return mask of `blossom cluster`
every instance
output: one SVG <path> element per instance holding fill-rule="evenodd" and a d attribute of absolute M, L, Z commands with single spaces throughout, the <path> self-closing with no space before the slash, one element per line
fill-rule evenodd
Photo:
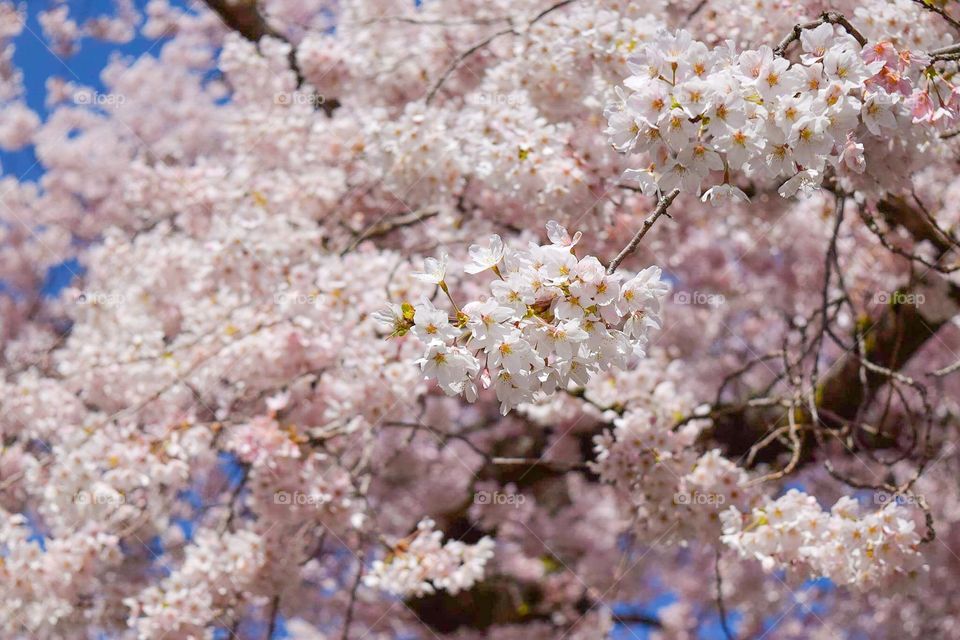
<path fill-rule="evenodd" d="M 486 536 L 473 545 L 454 540 L 443 543 L 443 532 L 435 529 L 435 522 L 427 517 L 419 523 L 415 532 L 395 545 L 392 554 L 385 560 L 374 561 L 370 573 L 363 579 L 366 586 L 381 589 L 403 597 L 412 596 L 418 597 L 441 590 L 454 594 L 470 588 L 483 577 L 487 561 L 493 556 L 494 541 Z"/>
<path fill-rule="evenodd" d="M 85 527 L 56 538 L 45 538 L 37 534 L 26 517 L 21 514 L 11 514 L 0 508 L 0 547 L 3 551 L 0 557 L 0 629 L 5 637 L 14 637 L 25 629 L 33 633 L 44 631 L 58 624 L 79 624 L 83 614 L 74 603 L 84 594 L 94 593 L 108 588 L 100 570 L 107 567 L 114 568 L 121 563 L 123 556 L 118 537 L 107 533 L 94 526 Z"/>
<path fill-rule="evenodd" d="M 724 529 L 722 541 L 738 551 L 742 557 L 756 557 L 767 571 L 785 566 L 806 571 L 809 576 L 825 576 L 837 584 L 865 588 L 885 585 L 894 576 L 914 578 L 927 569 L 918 548 L 921 537 L 905 508 L 894 502 L 875 512 L 862 514 L 859 503 L 853 498 L 846 496 L 837 501 L 829 512 L 823 511 L 813 496 L 792 489 L 776 500 L 769 500 L 746 516 L 733 507 L 722 514 Z"/>
<path fill-rule="evenodd" d="M 844 173 L 862 174 L 866 166 L 864 141 L 884 140 L 911 121 L 952 120 L 958 106 L 951 87 L 944 86 L 931 97 L 930 88 L 913 88 L 910 78 L 922 69 L 908 51 L 898 52 L 889 41 L 864 47 L 841 27 L 828 23 L 800 32 L 800 60 L 793 63 L 768 46 L 736 52 L 730 45 L 710 49 L 686 32 L 662 32 L 630 60 L 632 75 L 623 82 L 627 91 L 617 88 L 618 99 L 606 107 L 607 132 L 614 147 L 622 153 L 648 153 L 650 165 L 626 171 L 624 178 L 637 182 L 644 192 L 679 190 L 696 194 L 706 182 L 704 201 L 747 200 L 746 194 L 730 182 L 732 171 L 767 179 L 787 178 L 778 191 L 784 197 L 820 185 L 829 167 Z"/>
<path fill-rule="evenodd" d="M 596 460 L 592 465 L 604 481 L 612 483 L 628 494 L 639 527 L 661 543 L 677 542 L 718 535 L 719 514 L 729 506 L 745 506 L 749 493 L 743 488 L 747 481 L 746 472 L 715 450 L 698 455 L 693 445 L 702 427 L 695 420 L 675 430 L 671 429 L 672 420 L 662 415 L 658 406 L 653 412 L 639 407 L 615 420 L 615 428 L 597 437 L 595 442 Z M 667 396 L 675 390 L 664 384 L 652 399 L 668 402 Z"/>
<path fill-rule="evenodd" d="M 660 308 L 669 286 L 661 280 L 659 267 L 649 267 L 622 283 L 619 274 L 608 274 L 596 256 L 576 257 L 574 250 L 581 234 L 571 235 L 553 220 L 547 225 L 550 245 L 530 245 L 527 250 L 509 250 L 498 235 L 491 236 L 487 246 L 471 245 L 465 270 L 472 275 L 490 270 L 498 277 L 490 284 L 491 297 L 466 303 L 452 318 L 427 299 L 417 305 L 394 306 L 379 316 L 398 336 L 410 332 L 426 344 L 426 350 L 419 362 L 426 377 L 435 380 L 447 395 L 463 395 L 470 403 L 478 398 L 477 379 L 485 388 L 493 385 L 503 414 L 520 405 L 574 384 L 584 386 L 592 374 L 615 367 L 625 368 L 631 355 L 643 356 L 650 329 L 661 327 Z M 436 284 L 450 296 L 445 278 L 447 256 L 427 259 L 419 279 Z"/>
<path fill-rule="evenodd" d="M 223 610 L 251 586 L 264 560 L 263 542 L 256 533 L 245 531 L 219 535 L 211 531 L 202 531 L 193 545 L 189 546 L 183 563 L 159 584 L 150 586 L 136 597 L 126 599 L 125 603 L 129 608 L 129 624 L 143 637 L 156 637 L 177 631 L 183 637 L 198 634 L 205 625 L 223 615 Z"/>

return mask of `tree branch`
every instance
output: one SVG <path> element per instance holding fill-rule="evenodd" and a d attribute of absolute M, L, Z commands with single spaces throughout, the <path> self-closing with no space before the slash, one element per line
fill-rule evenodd
<path fill-rule="evenodd" d="M 942 8 L 929 1 L 923 0 L 912 0 L 917 4 L 918 4 L 926 10 L 930 11 L 939 15 L 952 26 L 955 28 L 960 29 L 960 21 L 958 21 L 949 14 Z"/>
<path fill-rule="evenodd" d="M 838 25 L 842 27 L 863 46 L 867 45 L 867 40 L 842 14 L 835 12 L 829 11 L 823 13 L 819 19 L 808 23 L 795 25 L 793 29 L 777 46 L 773 51 L 776 56 L 783 56 L 787 48 L 794 42 L 800 39 L 801 35 L 804 30 L 813 29 L 821 25 L 826 23 Z"/>
<path fill-rule="evenodd" d="M 298 87 L 303 86 L 306 81 L 297 61 L 296 48 L 285 36 L 271 27 L 259 10 L 257 0 L 204 0 L 207 7 L 217 14 L 227 27 L 235 31 L 247 40 L 256 44 L 265 36 L 276 38 L 290 45 L 291 49 L 288 58 L 291 69 L 296 75 Z M 339 105 L 339 101 L 334 98 L 324 96 L 323 100 L 313 101 L 317 108 L 323 110 L 329 117 Z"/>
<path fill-rule="evenodd" d="M 270 27 L 258 8 L 256 0 L 237 0 L 233 2 L 226 0 L 204 0 L 207 6 L 216 13 L 227 26 L 241 35 L 246 39 L 255 43 L 265 36 L 269 36 L 285 40 L 283 36 Z"/>
<path fill-rule="evenodd" d="M 479 41 L 457 56 L 447 67 L 429 91 L 425 99 L 425 104 L 430 104 L 439 90 L 453 72 L 468 58 L 481 49 L 487 46 L 494 40 L 504 35 L 522 33 L 513 26 L 512 20 L 508 19 L 509 27 L 496 32 Z M 531 26 L 553 12 L 577 0 L 562 0 L 539 12 L 526 26 Z"/>
<path fill-rule="evenodd" d="M 679 189 L 675 189 L 668 194 L 661 197 L 655 210 L 644 222 L 641 228 L 634 236 L 628 244 L 620 251 L 607 268 L 607 273 L 610 274 L 614 273 L 624 259 L 634 251 L 647 233 L 659 217 L 666 215 L 670 217 L 667 210 L 679 193 Z"/>
<path fill-rule="evenodd" d="M 916 386 L 915 382 L 898 373 L 939 330 L 951 322 L 941 310 L 960 307 L 960 290 L 936 272 L 930 271 L 922 276 L 911 291 L 921 290 L 925 297 L 896 296 L 877 318 L 867 323 L 861 322 L 856 337 L 857 345 L 839 358 L 812 391 L 811 410 L 815 415 L 795 415 L 797 422 L 813 421 L 815 426 L 839 429 L 858 422 L 864 408 L 891 382 Z M 710 437 L 726 448 L 729 455 L 747 454 L 758 440 L 785 427 L 790 421 L 789 411 L 778 404 L 755 405 L 737 403 L 715 406 L 711 413 L 715 426 Z M 944 253 L 952 247 L 924 217 L 899 198 L 887 198 L 878 205 L 890 224 L 900 226 L 912 234 L 916 241 L 928 240 Z M 773 458 L 768 455 L 758 461 L 768 461 Z"/>

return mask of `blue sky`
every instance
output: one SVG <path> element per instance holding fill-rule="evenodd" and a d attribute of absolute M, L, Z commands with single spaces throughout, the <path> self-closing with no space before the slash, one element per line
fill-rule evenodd
<path fill-rule="evenodd" d="M 25 92 L 24 98 L 28 106 L 45 119 L 48 114 L 45 104 L 47 78 L 58 77 L 70 82 L 91 87 L 99 91 L 106 90 L 100 78 L 100 72 L 114 55 L 135 59 L 144 55 L 158 56 L 162 42 L 145 38 L 138 33 L 133 40 L 126 44 L 107 43 L 92 39 L 82 39 L 77 54 L 64 58 L 52 51 L 45 42 L 38 18 L 40 12 L 55 5 L 48 0 L 30 0 L 27 5 L 27 21 L 22 33 L 13 40 L 15 46 L 14 63 L 23 73 Z M 3 176 L 11 176 L 23 181 L 39 181 L 45 169 L 37 161 L 32 146 L 15 152 L 0 151 L 0 164 Z M 69 0 L 70 15 L 79 25 L 90 18 L 115 13 L 112 0 Z M 74 274 L 82 273 L 82 266 L 71 260 L 49 271 L 45 293 L 52 296 L 68 285 Z M 185 8 L 194 4 L 196 0 L 172 0 L 171 5 Z M 149 0 L 135 0 L 135 5 L 142 10 Z"/>
<path fill-rule="evenodd" d="M 50 77 L 60 77 L 68 81 L 93 87 L 99 90 L 104 88 L 99 75 L 111 56 L 120 55 L 135 58 L 145 54 L 157 56 L 161 45 L 156 41 L 144 38 L 138 34 L 131 42 L 121 45 L 89 39 L 82 40 L 79 52 L 73 56 L 62 58 L 50 50 L 43 39 L 42 32 L 38 19 L 39 12 L 55 5 L 47 0 L 30 0 L 27 5 L 27 22 L 22 34 L 12 41 L 17 45 L 13 63 L 23 72 L 27 104 L 43 118 L 48 114 L 45 105 L 45 82 Z M 43 169 L 36 162 L 32 149 L 26 149 L 15 153 L 0 152 L 3 174 L 36 181 L 42 175 Z M 112 0 L 69 0 L 70 14 L 75 21 L 81 24 L 89 18 L 114 13 Z M 190 4 L 184 0 L 172 0 L 171 5 L 184 7 Z M 146 6 L 148 0 L 135 0 L 135 5 L 141 9 Z"/>

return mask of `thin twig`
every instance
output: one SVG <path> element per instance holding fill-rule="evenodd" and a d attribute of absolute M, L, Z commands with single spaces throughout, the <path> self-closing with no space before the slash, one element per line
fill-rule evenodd
<path fill-rule="evenodd" d="M 457 70 L 464 61 L 479 50 L 487 46 L 494 40 L 504 35 L 513 34 L 519 35 L 522 31 L 517 29 L 509 19 L 511 26 L 494 33 L 476 43 L 459 55 L 450 63 L 427 94 L 424 102 L 429 105 L 436 94 L 452 73 Z M 531 26 L 553 12 L 577 0 L 562 0 L 543 10 L 530 21 L 527 26 Z"/>
<path fill-rule="evenodd" d="M 670 205 L 679 193 L 679 189 L 676 189 L 660 199 L 657 207 L 654 211 L 644 222 L 641 228 L 627 245 L 619 253 L 610 264 L 607 269 L 608 274 L 614 273 L 623 260 L 634 251 L 647 233 L 659 217 L 666 215 L 670 217 L 667 211 Z"/>
<path fill-rule="evenodd" d="M 347 640 L 353 616 L 356 600 L 357 591 L 361 582 L 364 571 L 364 564 L 362 554 L 358 558 L 358 569 L 351 590 L 350 600 L 348 606 L 344 619 L 341 640 Z"/>
<path fill-rule="evenodd" d="M 643 613 L 631 613 L 627 614 L 613 614 L 616 622 L 625 625 L 631 625 L 638 624 L 658 629 L 662 628 L 663 624 L 657 617 L 648 615 Z"/>
<path fill-rule="evenodd" d="M 560 470 L 588 470 L 587 463 L 581 463 L 557 461 L 551 461 L 534 458 L 494 457 L 493 457 L 490 462 L 495 465 L 506 466 L 536 466 L 551 467 Z"/>
<path fill-rule="evenodd" d="M 340 255 L 344 255 L 352 251 L 363 242 L 370 239 L 387 235 L 398 229 L 414 225 L 439 215 L 439 209 L 433 208 L 426 208 L 393 217 L 385 221 L 375 223 L 360 232 L 356 232 L 356 236 L 350 244 Z"/>
<path fill-rule="evenodd" d="M 717 602 L 719 615 L 722 628 L 727 640 L 735 640 L 736 637 L 731 630 L 728 622 L 726 609 L 722 594 L 722 579 L 720 569 L 721 552 L 718 547 L 716 551 L 715 568 L 715 578 L 717 593 Z"/>
<path fill-rule="evenodd" d="M 694 8 L 688 12 L 684 19 L 683 24 L 689 23 L 707 4 L 708 0 L 700 0 Z"/>
<path fill-rule="evenodd" d="M 952 44 L 954 45 L 949 45 L 927 52 L 929 56 L 935 58 L 941 56 L 953 54 L 960 53 L 960 44 Z"/>
<path fill-rule="evenodd" d="M 385 16 L 354 22 L 345 22 L 344 25 L 357 26 L 368 26 L 374 24 L 395 23 L 399 23 L 422 26 L 444 26 L 442 27 L 477 25 L 490 25 L 510 21 L 510 17 L 473 18 L 451 19 L 448 20 L 444 19 L 417 18 L 405 16 Z"/>
<path fill-rule="evenodd" d="M 917 4 L 918 4 L 927 10 L 935 13 L 939 15 L 952 26 L 955 28 L 960 29 L 960 21 L 958 21 L 950 15 L 942 8 L 934 4 L 934 3 L 923 0 L 912 0 Z"/>
<path fill-rule="evenodd" d="M 954 363 L 948 366 L 932 372 L 930 375 L 937 377 L 942 377 L 954 372 L 960 370 L 960 359 Z"/>
<path fill-rule="evenodd" d="M 272 600 L 271 609 L 267 631 L 265 638 L 265 640 L 272 640 L 275 634 L 278 614 L 279 610 L 280 596 L 276 594 Z"/>
<path fill-rule="evenodd" d="M 469 57 L 482 48 L 488 45 L 498 37 L 515 32 L 514 28 L 512 27 L 496 32 L 473 45 L 454 59 L 448 66 L 440 77 L 427 94 L 425 101 L 426 104 L 430 104 L 436 94 L 451 74 Z"/>
<path fill-rule="evenodd" d="M 819 19 L 805 24 L 798 24 L 794 26 L 792 31 L 781 41 L 773 51 L 776 56 L 783 56 L 787 48 L 794 42 L 800 39 L 802 32 L 806 30 L 813 29 L 823 24 L 834 24 L 842 27 L 853 37 L 857 40 L 861 47 L 867 45 L 867 40 L 842 14 L 835 12 L 829 11 L 823 13 Z"/>
<path fill-rule="evenodd" d="M 960 270 L 960 263 L 945 266 L 937 263 L 945 256 L 942 254 L 936 258 L 935 263 L 918 254 L 914 254 L 899 247 L 889 240 L 886 233 L 880 228 L 875 219 L 867 209 L 866 205 L 862 203 L 858 203 L 858 209 L 860 217 L 866 226 L 877 238 L 888 251 L 907 259 L 921 264 L 932 270 L 945 274 L 950 274 Z"/>

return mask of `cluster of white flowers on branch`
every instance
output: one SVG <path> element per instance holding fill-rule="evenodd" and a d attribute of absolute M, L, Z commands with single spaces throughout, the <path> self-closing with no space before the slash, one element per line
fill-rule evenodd
<path fill-rule="evenodd" d="M 364 579 L 366 586 L 378 588 L 403 597 L 412 596 L 420 597 L 441 590 L 454 594 L 470 588 L 479 580 L 483 578 L 485 565 L 493 555 L 494 541 L 486 536 L 473 545 L 454 540 L 442 544 L 443 532 L 435 529 L 435 522 L 428 518 L 419 523 L 415 532 L 394 545 L 392 553 L 386 560 L 378 560 L 373 563 L 371 571 Z"/>
<path fill-rule="evenodd" d="M 143 637 L 159 637 L 165 634 L 178 632 L 183 637 L 199 636 L 204 626 L 222 616 L 224 611 L 251 588 L 265 560 L 263 540 L 254 532 L 246 531 L 218 535 L 208 529 L 200 532 L 195 544 L 188 547 L 182 564 L 158 585 L 151 585 L 135 598 L 127 598 L 124 603 L 130 608 L 129 624 Z"/>
<path fill-rule="evenodd" d="M 425 376 L 436 380 L 447 395 L 462 395 L 472 403 L 478 396 L 477 379 L 485 388 L 493 385 L 504 415 L 519 405 L 573 384 L 584 386 L 592 374 L 612 368 L 625 368 L 632 355 L 643 357 L 650 330 L 661 326 L 661 304 L 670 287 L 660 279 L 661 269 L 652 265 L 624 282 L 619 274 L 609 273 L 595 256 L 578 259 L 574 251 L 581 234 L 571 237 L 565 228 L 553 221 L 547 224 L 550 245 L 531 245 L 525 250 L 509 250 L 498 235 L 491 236 L 488 246 L 472 245 L 466 271 L 475 274 L 490 270 L 498 277 L 489 285 L 492 296 L 456 307 L 445 279 L 447 257 L 426 259 L 426 270 L 417 277 L 437 285 L 448 295 L 456 313 L 452 318 L 427 300 L 417 305 L 395 305 L 378 317 L 392 327 L 395 336 L 411 332 L 427 345 L 420 363 Z"/>
<path fill-rule="evenodd" d="M 746 507 L 755 493 L 745 490 L 747 479 L 745 472 L 715 450 L 699 455 L 693 445 L 701 430 L 701 425 L 693 421 L 675 430 L 668 428 L 672 421 L 662 414 L 671 401 L 666 396 L 679 394 L 669 385 L 663 385 L 656 391 L 658 407 L 633 409 L 615 421 L 615 428 L 595 438 L 596 462 L 590 464 L 602 479 L 623 489 L 635 511 L 638 528 L 662 543 L 684 542 L 696 539 L 708 539 L 719 534 L 719 514 L 729 506 Z"/>
<path fill-rule="evenodd" d="M 841 174 L 862 174 L 868 166 L 864 156 L 872 144 L 889 152 L 887 141 L 892 132 L 909 130 L 911 121 L 942 124 L 955 119 L 958 105 L 952 86 L 916 55 L 897 51 L 889 41 L 865 46 L 842 27 L 827 22 L 799 33 L 802 53 L 795 64 L 767 45 L 737 53 L 731 44 L 711 49 L 685 31 L 661 33 L 630 60 L 632 75 L 624 81 L 627 92 L 617 88 L 618 99 L 607 106 L 608 134 L 614 147 L 622 153 L 647 153 L 649 164 L 626 172 L 624 178 L 638 183 L 644 192 L 679 190 L 696 194 L 706 182 L 703 200 L 746 199 L 744 192 L 731 184 L 731 172 L 742 171 L 752 178 L 787 178 L 778 192 L 786 198 L 800 190 L 820 186 L 829 167 Z"/>
<path fill-rule="evenodd" d="M 97 592 L 109 588 L 98 567 L 117 567 L 123 558 L 118 537 L 92 526 L 76 530 L 57 539 L 46 540 L 42 547 L 37 541 L 37 536 L 28 519 L 21 514 L 11 514 L 0 508 L 0 606 L 0 629 L 5 637 L 16 637 L 20 625 L 29 625 L 34 628 L 44 625 L 53 625 L 62 621 L 75 624 L 79 623 L 80 617 L 73 603 L 81 594 Z"/>
<path fill-rule="evenodd" d="M 892 578 L 915 578 L 927 568 L 918 549 L 922 539 L 906 508 L 892 501 L 879 511 L 863 514 L 857 500 L 848 496 L 841 497 L 828 513 L 822 510 L 814 497 L 793 489 L 776 500 L 770 500 L 747 516 L 733 506 L 722 514 L 724 529 L 723 541 L 744 556 L 758 559 L 767 571 L 787 567 L 797 570 L 806 577 L 827 577 L 837 584 L 863 588 L 889 585 Z"/>

